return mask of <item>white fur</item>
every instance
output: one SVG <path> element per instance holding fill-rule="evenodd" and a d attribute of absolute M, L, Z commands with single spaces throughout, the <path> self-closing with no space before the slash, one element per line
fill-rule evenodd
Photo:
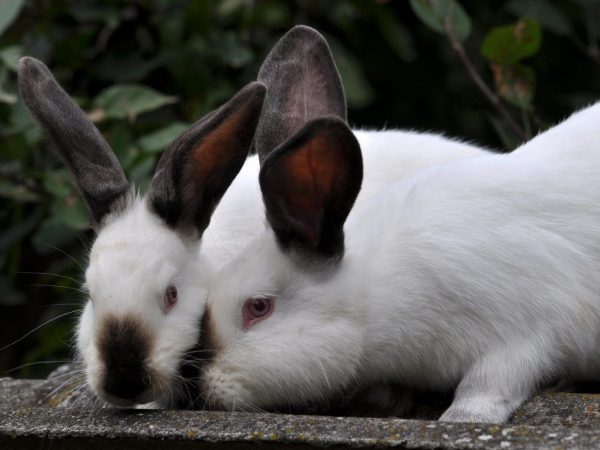
<path fill-rule="evenodd" d="M 116 404 L 123 404 L 123 400 L 112 397 L 102 389 L 104 367 L 97 348 L 103 320 L 109 315 L 132 315 L 140 320 L 150 332 L 155 344 L 150 355 L 150 364 L 157 372 L 157 379 L 152 380 L 152 388 L 142 394 L 136 401 L 142 403 L 154 399 L 167 406 L 172 398 L 178 367 L 184 354 L 197 342 L 199 320 L 204 310 L 209 280 L 218 269 L 241 253 L 244 248 L 264 231 L 264 216 L 261 193 L 258 184 L 258 157 L 250 157 L 218 206 L 202 239 L 201 249 L 197 242 L 187 241 L 162 223 L 148 208 L 145 200 L 137 198 L 131 207 L 113 219 L 101 230 L 91 251 L 86 283 L 91 299 L 86 305 L 78 327 L 77 346 L 84 363 L 88 382 L 96 394 Z M 456 159 L 486 153 L 479 148 L 435 135 L 401 131 L 370 132 L 357 130 L 356 134 L 364 150 L 365 180 L 359 203 L 379 192 L 397 180 L 416 173 L 423 168 Z M 166 286 L 174 283 L 179 293 L 178 303 L 167 315 L 161 307 Z"/>
<path fill-rule="evenodd" d="M 277 245 L 269 228 L 240 255 L 224 267 L 212 285 L 208 302 L 214 336 L 220 347 L 216 358 L 207 370 L 202 387 L 211 402 L 224 408 L 264 407 L 318 400 L 349 386 L 391 382 L 417 388 L 455 391 L 455 400 L 440 420 L 455 421 L 502 422 L 543 383 L 557 378 L 598 379 L 600 371 L 600 103 L 583 110 L 509 154 L 491 154 L 436 166 L 388 187 L 380 196 L 356 204 L 345 225 L 346 253 L 340 265 L 326 269 L 297 266 Z M 240 313 L 245 300 L 258 294 L 276 295 L 273 314 L 246 331 L 241 330 Z M 367 164 L 367 189 L 370 176 Z"/>

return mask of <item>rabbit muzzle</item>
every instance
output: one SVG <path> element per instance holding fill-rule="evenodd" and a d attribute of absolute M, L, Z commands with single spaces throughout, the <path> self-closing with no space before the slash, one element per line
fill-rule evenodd
<path fill-rule="evenodd" d="M 148 363 L 153 344 L 149 333 L 141 322 L 130 316 L 119 318 L 112 316 L 107 316 L 102 327 L 103 331 L 98 340 L 99 355 L 104 367 L 99 385 L 99 393 L 107 400 L 114 404 L 121 406 L 128 406 L 138 403 L 146 403 L 153 400 L 153 381 L 157 378 Z"/>

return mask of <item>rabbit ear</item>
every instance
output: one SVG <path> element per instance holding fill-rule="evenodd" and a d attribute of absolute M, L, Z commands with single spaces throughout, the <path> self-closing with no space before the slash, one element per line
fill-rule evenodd
<path fill-rule="evenodd" d="M 48 68 L 41 62 L 33 58 L 25 57 L 19 61 L 18 72 L 18 80 L 20 92 L 25 104 L 43 129 L 51 144 L 69 170 L 89 209 L 94 226 L 99 227 L 106 215 L 124 208 L 127 204 L 130 186 L 116 157 L 103 137 L 85 114 L 59 85 Z"/>
<path fill-rule="evenodd" d="M 266 88 L 262 83 L 254 82 L 244 87 L 227 103 L 198 121 L 173 142 L 161 157 L 147 195 L 149 199 L 152 210 L 166 222 L 170 227 L 199 238 L 209 223 L 211 214 L 221 198 L 241 168 L 249 152 L 263 104 Z"/>
<path fill-rule="evenodd" d="M 343 87 L 329 47 L 322 35 L 310 27 L 300 25 L 294 27 L 282 37 L 267 56 L 258 74 L 258 80 L 264 83 L 268 90 L 262 115 L 256 133 L 256 146 L 261 163 L 276 147 L 299 131 L 302 126 L 312 119 L 333 114 L 346 122 L 346 105 Z"/>
<path fill-rule="evenodd" d="M 343 225 L 360 190 L 363 171 L 360 147 L 354 135 L 342 119 L 332 116 L 311 120 L 293 137 L 280 146 L 264 161 L 260 174 L 260 183 L 267 212 L 267 218 L 283 250 L 294 249 L 306 254 L 329 258 L 338 259 L 343 256 L 344 242 Z"/>

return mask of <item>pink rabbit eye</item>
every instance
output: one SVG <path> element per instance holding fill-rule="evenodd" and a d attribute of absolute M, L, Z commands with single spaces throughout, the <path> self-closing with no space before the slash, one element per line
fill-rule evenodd
<path fill-rule="evenodd" d="M 242 309 L 243 321 L 243 328 L 246 329 L 255 323 L 268 317 L 272 311 L 272 300 L 270 297 L 258 296 L 247 299 Z"/>
<path fill-rule="evenodd" d="M 166 312 L 167 312 L 176 304 L 177 300 L 177 290 L 175 286 L 171 285 L 170 284 L 165 291 L 164 298 L 164 307 Z"/>

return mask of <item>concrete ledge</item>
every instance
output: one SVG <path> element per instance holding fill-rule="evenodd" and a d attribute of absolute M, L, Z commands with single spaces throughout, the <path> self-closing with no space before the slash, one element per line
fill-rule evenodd
<path fill-rule="evenodd" d="M 87 401 L 73 402 L 77 397 L 73 392 L 61 387 L 59 378 L 48 380 L 24 380 L 0 379 L 0 449 L 98 449 L 117 448 L 140 449 L 182 449 L 193 448 L 230 449 L 255 448 L 258 444 L 271 448 L 371 448 L 392 447 L 422 449 L 472 449 L 600 448 L 600 395 L 589 394 L 546 393 L 534 398 L 517 411 L 510 424 L 503 426 L 468 424 L 450 424 L 427 420 L 406 420 L 387 418 L 363 418 L 193 411 L 119 410 L 98 405 L 90 406 Z M 437 416 L 448 399 L 422 398 L 416 416 Z"/>
<path fill-rule="evenodd" d="M 484 426 L 469 424 L 451 424 L 429 421 L 389 419 L 350 418 L 264 414 L 208 412 L 191 411 L 117 410 L 106 409 L 93 411 L 35 407 L 0 410 L 0 448 L 85 448 L 105 449 L 117 446 L 135 449 L 155 448 L 159 440 L 161 449 L 200 448 L 248 448 L 258 443 L 269 444 L 269 448 L 308 448 L 336 446 L 357 448 L 392 447 L 423 449 L 451 449 L 470 448 L 493 449 L 522 448 L 528 449 L 545 448 L 600 448 L 600 435 L 594 431 L 563 427 L 518 425 L 500 426 Z"/>
<path fill-rule="evenodd" d="M 542 394 L 533 398 L 516 411 L 511 420 L 511 424 L 526 424 L 531 426 L 577 428 L 595 430 L 600 437 L 600 394 L 585 394 L 556 392 Z"/>

